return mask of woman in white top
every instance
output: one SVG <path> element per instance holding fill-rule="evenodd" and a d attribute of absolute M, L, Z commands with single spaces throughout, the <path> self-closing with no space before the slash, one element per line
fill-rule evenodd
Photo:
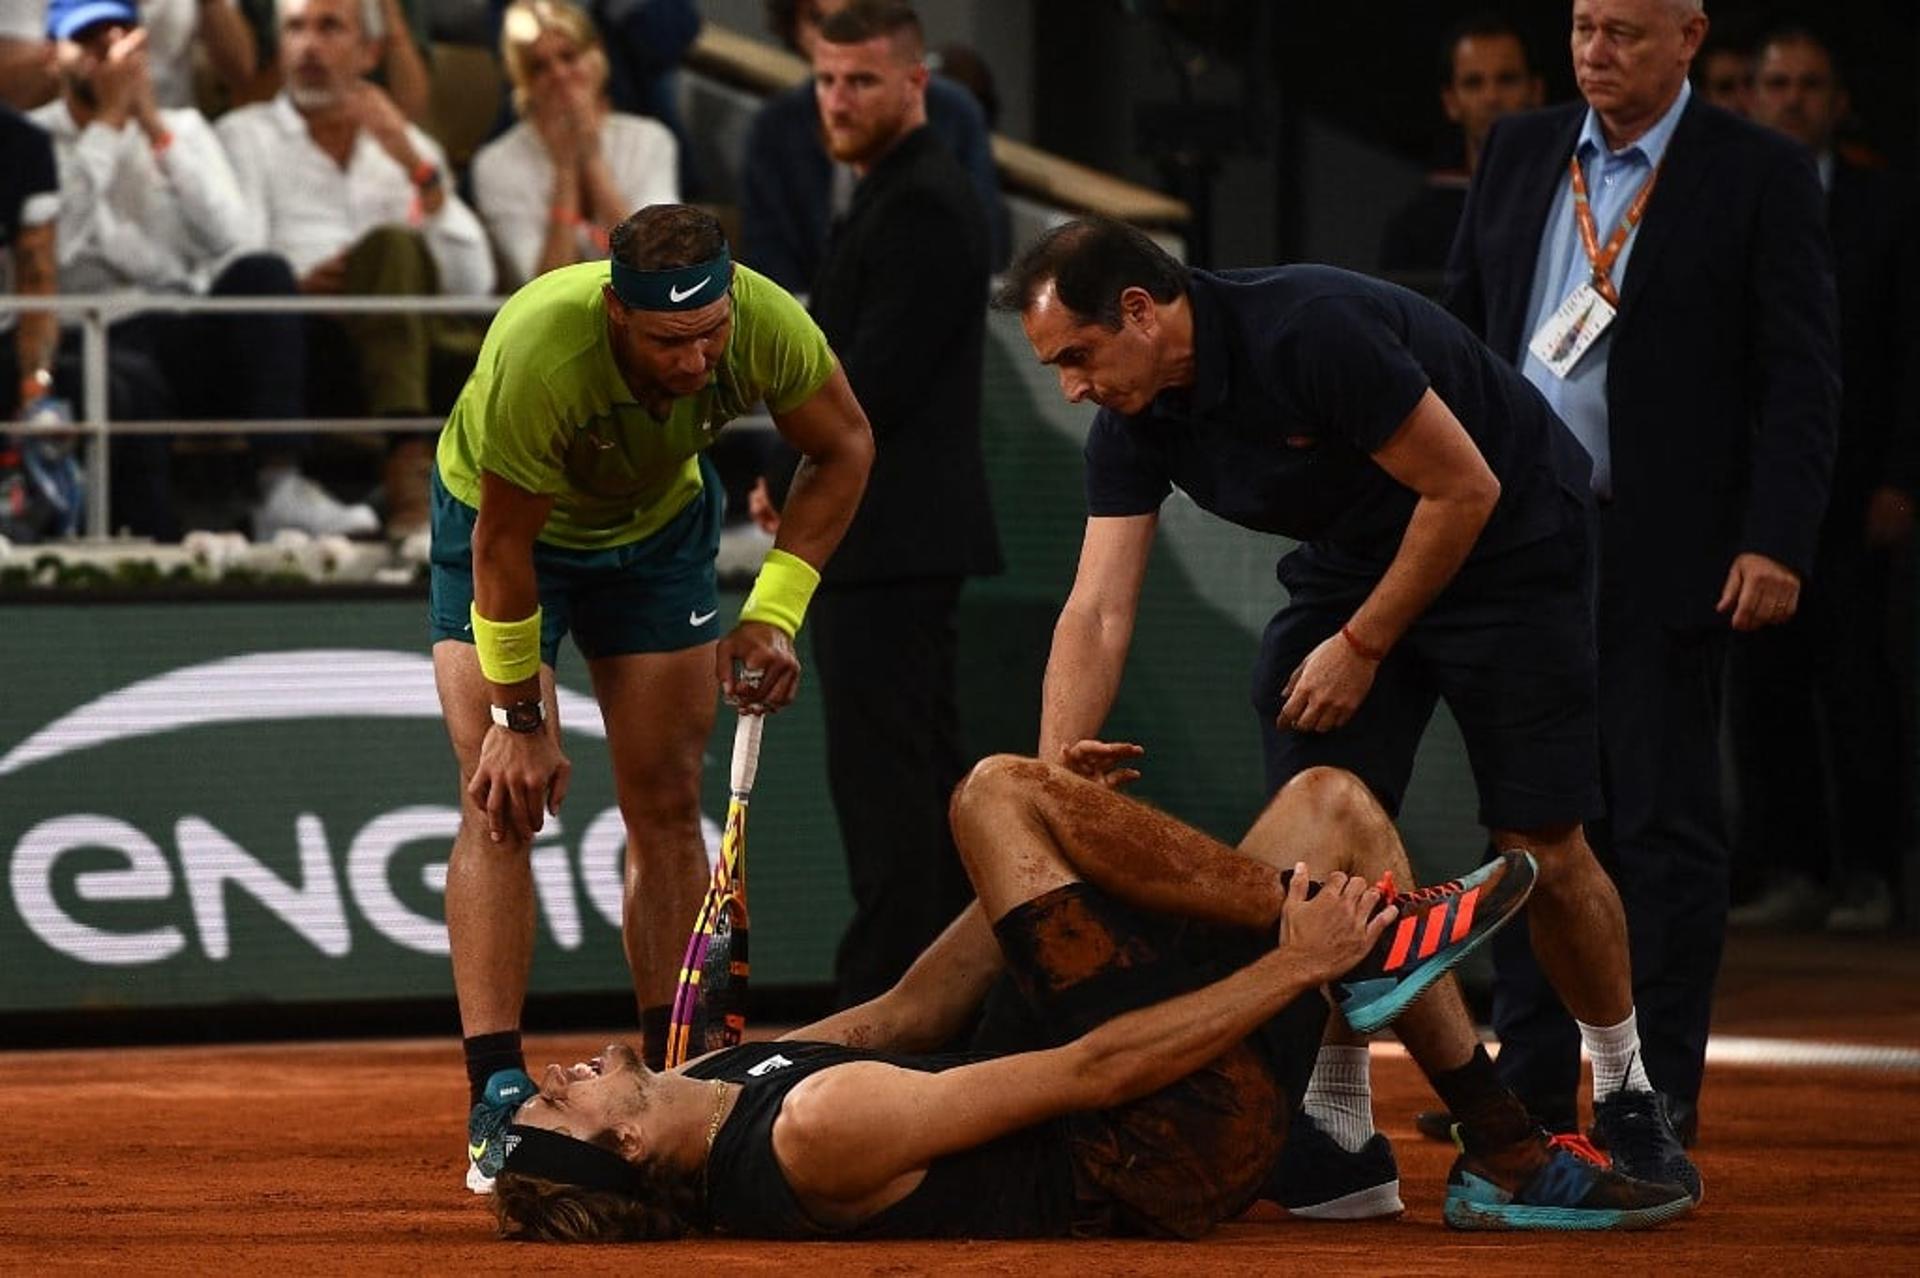
<path fill-rule="evenodd" d="M 520 123 L 476 153 L 471 169 L 476 202 L 500 252 L 509 288 L 556 267 L 607 256 L 607 230 L 645 204 L 678 202 L 676 142 L 667 128 L 653 119 L 609 110 L 605 96 L 608 67 L 597 30 L 582 10 L 566 0 L 515 0 L 504 12 L 501 51 Z"/>

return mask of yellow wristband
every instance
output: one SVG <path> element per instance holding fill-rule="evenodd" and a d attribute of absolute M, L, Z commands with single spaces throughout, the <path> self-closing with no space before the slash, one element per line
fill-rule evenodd
<path fill-rule="evenodd" d="M 536 676 L 540 668 L 541 608 L 528 617 L 515 622 L 495 622 L 481 616 L 476 605 L 470 606 L 470 617 L 476 649 L 484 676 L 492 683 L 503 685 L 519 683 Z"/>
<path fill-rule="evenodd" d="M 794 555 L 776 548 L 769 551 L 740 614 L 740 622 L 759 622 L 772 625 L 791 638 L 797 634 L 807 607 L 820 579 L 820 573 L 811 565 Z"/>

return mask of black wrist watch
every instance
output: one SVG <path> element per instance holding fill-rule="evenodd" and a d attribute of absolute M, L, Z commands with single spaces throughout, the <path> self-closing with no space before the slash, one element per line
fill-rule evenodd
<path fill-rule="evenodd" d="M 494 723 L 519 734 L 531 734 L 540 730 L 547 720 L 543 701 L 536 698 L 521 701 L 505 706 L 496 704 L 491 706 L 491 718 Z"/>

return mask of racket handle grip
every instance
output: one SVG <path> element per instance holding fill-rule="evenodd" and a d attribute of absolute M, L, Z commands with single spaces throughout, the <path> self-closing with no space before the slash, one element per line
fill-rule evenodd
<path fill-rule="evenodd" d="M 759 758 L 762 732 L 765 721 L 764 715 L 740 714 L 738 718 L 730 770 L 730 792 L 743 796 L 749 793 L 754 785 Z"/>

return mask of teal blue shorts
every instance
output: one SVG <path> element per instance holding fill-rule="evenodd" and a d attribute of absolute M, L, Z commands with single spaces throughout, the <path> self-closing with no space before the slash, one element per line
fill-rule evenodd
<path fill-rule="evenodd" d="M 629 654 L 679 651 L 716 640 L 721 634 L 715 564 L 724 509 L 724 492 L 708 458 L 700 457 L 703 489 L 687 507 L 651 536 L 629 544 L 597 550 L 566 548 L 535 541 L 534 560 L 542 617 L 541 660 L 555 667 L 560 640 L 571 632 L 577 649 L 588 659 Z M 473 597 L 471 539 L 478 512 L 448 493 L 436 469 L 432 479 L 432 529 L 429 606 L 432 639 L 473 642 L 470 613 Z"/>

